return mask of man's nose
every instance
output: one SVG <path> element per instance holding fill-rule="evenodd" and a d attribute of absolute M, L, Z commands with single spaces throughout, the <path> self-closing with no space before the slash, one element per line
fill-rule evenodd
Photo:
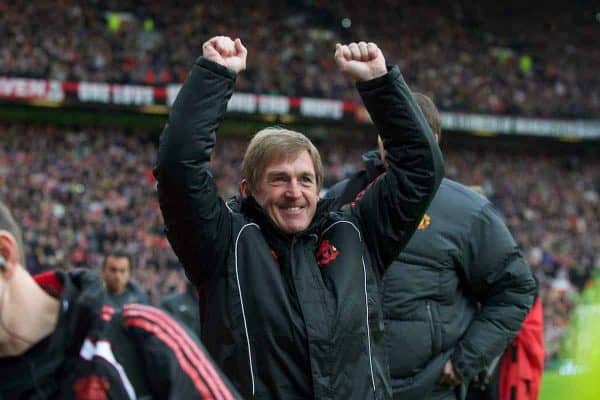
<path fill-rule="evenodd" d="M 298 181 L 296 180 L 291 180 L 288 185 L 286 192 L 286 196 L 290 197 L 291 198 L 299 198 L 301 195 L 301 187 Z"/>

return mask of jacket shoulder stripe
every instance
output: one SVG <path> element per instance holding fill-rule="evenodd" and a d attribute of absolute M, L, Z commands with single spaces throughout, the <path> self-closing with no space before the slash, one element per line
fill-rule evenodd
<path fill-rule="evenodd" d="M 47 292 L 54 296 L 58 297 L 62 292 L 63 288 L 63 284 L 60 280 L 57 273 L 54 271 L 47 271 L 33 276 L 33 278 L 39 286 L 40 286 Z"/>
<path fill-rule="evenodd" d="M 172 318 L 162 311 L 152 307 L 135 304 L 125 305 L 123 314 L 126 325 L 140 328 L 152 333 L 173 351 L 179 362 L 198 390 L 206 398 L 233 400 L 233 396 L 209 360 L 188 335 Z"/>

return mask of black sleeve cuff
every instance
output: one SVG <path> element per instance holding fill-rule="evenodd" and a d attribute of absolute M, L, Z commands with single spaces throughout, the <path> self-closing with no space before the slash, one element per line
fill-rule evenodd
<path fill-rule="evenodd" d="M 206 69 L 212 72 L 230 79 L 235 80 L 237 73 L 232 70 L 217 63 L 209 60 L 202 56 L 200 56 L 195 60 L 195 65 Z"/>
<path fill-rule="evenodd" d="M 398 66 L 394 65 L 395 66 L 388 66 L 388 71 L 385 75 L 366 81 L 362 81 L 356 82 L 356 88 L 360 91 L 369 91 L 378 88 L 394 81 L 401 75 L 400 71 Z"/>

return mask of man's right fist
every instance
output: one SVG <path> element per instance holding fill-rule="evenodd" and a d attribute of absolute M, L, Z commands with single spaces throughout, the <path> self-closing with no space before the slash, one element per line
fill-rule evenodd
<path fill-rule="evenodd" d="M 216 36 L 203 43 L 203 56 L 207 59 L 223 66 L 238 73 L 246 68 L 247 49 L 244 47 L 239 38 L 234 41 L 229 37 L 225 36 Z"/>
<path fill-rule="evenodd" d="M 381 51 L 375 43 L 358 42 L 360 43 L 351 43 L 347 45 L 336 44 L 335 57 L 336 62 L 341 72 L 354 81 L 367 81 L 385 75 L 387 71 L 385 59 Z"/>

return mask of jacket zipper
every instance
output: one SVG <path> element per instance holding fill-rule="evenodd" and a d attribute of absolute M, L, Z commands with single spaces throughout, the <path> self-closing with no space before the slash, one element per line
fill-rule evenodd
<path fill-rule="evenodd" d="M 434 327 L 433 318 L 431 307 L 431 303 L 428 299 L 426 302 L 426 306 L 428 319 L 428 324 L 430 329 L 431 339 L 432 352 L 434 355 L 436 351 L 435 346 L 435 331 Z"/>

